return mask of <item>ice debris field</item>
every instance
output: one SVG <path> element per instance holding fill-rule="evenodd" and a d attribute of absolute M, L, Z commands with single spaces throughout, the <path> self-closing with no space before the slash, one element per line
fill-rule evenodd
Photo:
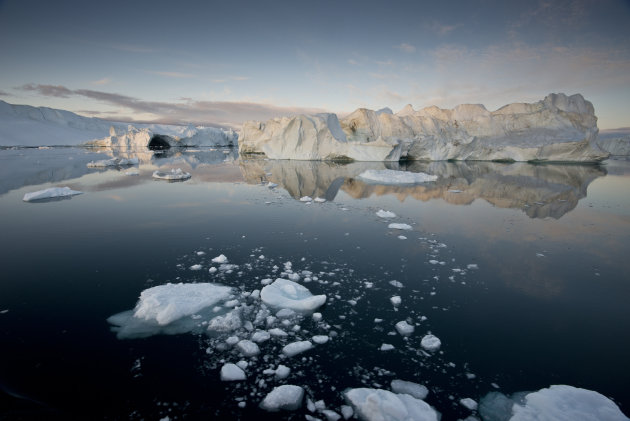
<path fill-rule="evenodd" d="M 275 257 L 261 247 L 249 251 L 249 257 L 231 261 L 230 251 L 201 248 L 180 258 L 177 266 L 179 275 L 175 281 L 151 286 L 140 292 L 135 308 L 109 317 L 108 321 L 120 340 L 134 340 L 155 335 L 193 334 L 198 336 L 206 375 L 221 381 L 232 401 L 223 402 L 232 417 L 239 417 L 239 411 L 253 407 L 283 417 L 293 414 L 307 420 L 335 420 L 354 418 L 366 420 L 439 420 L 443 412 L 456 413 L 465 420 L 627 420 L 615 403 L 597 392 L 564 385 L 554 385 L 533 393 L 502 394 L 498 384 L 478 377 L 466 362 L 449 360 L 449 346 L 431 326 L 431 315 L 450 310 L 430 303 L 446 282 L 449 287 L 468 288 L 483 269 L 473 262 L 457 262 L 450 255 L 447 245 L 405 223 L 390 223 L 396 216 L 393 212 L 381 209 L 374 212 L 376 223 L 382 226 L 383 232 L 405 230 L 426 252 L 426 278 L 414 285 L 405 285 L 386 272 L 362 278 L 346 263 Z M 141 362 L 134 370 L 142 371 Z"/>

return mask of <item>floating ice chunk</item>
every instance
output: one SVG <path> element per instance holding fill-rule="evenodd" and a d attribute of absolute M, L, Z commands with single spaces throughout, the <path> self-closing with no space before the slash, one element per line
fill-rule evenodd
<path fill-rule="evenodd" d="M 279 380 L 282 380 L 287 378 L 290 374 L 291 369 L 285 365 L 279 364 L 275 371 L 275 378 Z"/>
<path fill-rule="evenodd" d="M 209 269 L 209 273 L 213 273 L 217 272 L 218 269 L 215 267 L 210 267 Z"/>
<path fill-rule="evenodd" d="M 403 223 L 392 223 L 388 225 L 389 230 L 390 229 L 403 230 L 410 230 L 414 229 L 410 225 Z"/>
<path fill-rule="evenodd" d="M 326 199 L 318 197 L 317 196 L 314 200 L 314 202 L 321 203 L 326 202 Z"/>
<path fill-rule="evenodd" d="M 212 262 L 222 264 L 224 264 L 228 262 L 228 260 L 226 256 L 222 254 L 221 254 L 218 256 L 213 258 L 212 261 Z"/>
<path fill-rule="evenodd" d="M 311 197 L 307 196 L 304 196 L 299 199 L 302 202 L 311 202 L 313 199 Z"/>
<path fill-rule="evenodd" d="M 389 282 L 389 284 L 395 287 L 399 288 L 403 288 L 404 285 L 400 282 L 396 280 L 393 280 Z"/>
<path fill-rule="evenodd" d="M 130 159 L 122 158 L 112 158 L 105 160 L 91 161 L 87 163 L 87 167 L 92 168 L 100 168 L 116 166 L 120 166 L 139 165 L 139 158 L 128 158 Z"/>
<path fill-rule="evenodd" d="M 425 399 L 428 394 L 428 389 L 423 385 L 407 381 L 401 380 L 396 379 L 391 381 L 391 388 L 393 392 L 400 394 L 407 394 L 412 396 L 418 399 Z"/>
<path fill-rule="evenodd" d="M 478 269 L 478 265 L 476 264 L 468 264 L 467 267 L 467 269 Z"/>
<path fill-rule="evenodd" d="M 354 415 L 354 411 L 351 406 L 347 405 L 342 405 L 340 409 L 343 416 L 346 420 L 350 418 Z"/>
<path fill-rule="evenodd" d="M 322 314 L 318 312 L 314 313 L 313 313 L 312 317 L 313 321 L 317 322 L 321 320 L 322 318 Z"/>
<path fill-rule="evenodd" d="M 200 270 L 202 269 L 202 265 L 198 264 L 197 264 L 190 266 L 189 269 L 195 271 Z"/>
<path fill-rule="evenodd" d="M 54 187 L 30 193 L 26 193 L 23 197 L 23 201 L 27 202 L 48 199 L 56 198 L 69 197 L 76 195 L 82 194 L 82 192 L 70 189 L 69 187 Z"/>
<path fill-rule="evenodd" d="M 421 346 L 426 350 L 431 351 L 435 351 L 440 348 L 441 344 L 441 343 L 440 339 L 435 336 L 431 334 L 428 334 L 423 337 L 421 341 Z"/>
<path fill-rule="evenodd" d="M 295 316 L 296 314 L 296 312 L 294 310 L 286 308 L 283 308 L 277 312 L 275 316 L 278 318 L 282 319 L 283 318 L 290 318 Z"/>
<path fill-rule="evenodd" d="M 318 295 L 314 296 L 306 287 L 289 280 L 278 278 L 273 283 L 262 288 L 261 293 L 261 298 L 264 303 L 272 307 L 291 309 L 297 311 L 313 311 L 325 303 L 326 299 L 326 295 Z"/>
<path fill-rule="evenodd" d="M 378 389 L 358 388 L 349 390 L 344 393 L 345 400 L 352 405 L 357 415 L 363 420 L 396 421 L 410 420 L 419 421 L 438 421 L 441 415 L 424 401 L 405 394 L 396 394 L 386 390 Z"/>
<path fill-rule="evenodd" d="M 386 184 L 411 184 L 435 181 L 438 177 L 434 175 L 429 175 L 425 173 L 415 173 L 411 172 L 390 170 L 386 169 L 387 170 L 367 170 L 361 173 L 359 177 L 369 181 Z"/>
<path fill-rule="evenodd" d="M 279 328 L 273 328 L 268 330 L 268 332 L 273 336 L 280 337 L 284 337 L 288 336 L 288 333 L 283 330 Z"/>
<path fill-rule="evenodd" d="M 191 174 L 183 171 L 179 168 L 175 169 L 171 169 L 171 171 L 165 172 L 157 170 L 152 174 L 152 178 L 167 180 L 186 180 L 191 178 Z"/>
<path fill-rule="evenodd" d="M 294 385 L 282 385 L 275 388 L 269 393 L 266 396 L 260 405 L 261 408 L 268 411 L 275 412 L 281 410 L 295 410 L 301 407 L 304 396 L 304 390 L 302 387 Z"/>
<path fill-rule="evenodd" d="M 330 338 L 329 336 L 325 335 L 316 335 L 312 337 L 312 341 L 316 343 L 317 344 L 324 344 L 328 342 Z"/>
<path fill-rule="evenodd" d="M 338 421 L 340 418 L 341 420 L 341 415 L 340 415 L 334 411 L 327 409 L 323 409 L 321 412 L 326 418 L 327 421 Z"/>
<path fill-rule="evenodd" d="M 381 351 L 389 351 L 395 349 L 394 345 L 383 343 L 379 349 Z"/>
<path fill-rule="evenodd" d="M 195 253 L 199 256 L 202 256 L 206 254 L 204 251 L 198 251 Z"/>
<path fill-rule="evenodd" d="M 269 332 L 265 331 L 257 331 L 252 335 L 251 339 L 253 342 L 260 343 L 269 340 L 271 336 Z"/>
<path fill-rule="evenodd" d="M 135 170 L 129 170 L 131 171 L 127 171 L 126 170 L 125 175 L 132 176 L 136 176 L 140 175 L 139 171 Z"/>
<path fill-rule="evenodd" d="M 407 238 L 407 237 L 403 235 L 400 235 L 396 237 L 401 240 L 406 240 Z"/>
<path fill-rule="evenodd" d="M 393 296 L 390 298 L 391 304 L 397 307 L 398 306 L 401 304 L 401 297 L 399 296 Z"/>
<path fill-rule="evenodd" d="M 393 212 L 380 209 L 380 210 L 376 212 L 376 215 L 381 218 L 395 218 L 397 215 Z"/>
<path fill-rule="evenodd" d="M 289 357 L 291 357 L 309 350 L 314 346 L 310 341 L 298 341 L 296 342 L 290 343 L 283 347 L 282 352 Z"/>
<path fill-rule="evenodd" d="M 242 321 L 240 313 L 240 309 L 236 309 L 224 315 L 217 316 L 210 320 L 207 330 L 211 331 L 222 332 L 230 332 L 242 327 Z"/>
<path fill-rule="evenodd" d="M 257 344 L 249 340 L 242 340 L 237 343 L 237 347 L 240 352 L 245 356 L 249 357 L 258 355 L 260 352 L 260 350 Z"/>
<path fill-rule="evenodd" d="M 246 378 L 245 372 L 239 367 L 235 364 L 231 363 L 227 363 L 221 368 L 220 377 L 222 381 L 238 381 L 245 380 Z"/>
<path fill-rule="evenodd" d="M 441 263 L 437 260 L 431 259 L 433 260 L 429 260 L 429 263 L 433 265 L 435 265 Z"/>
<path fill-rule="evenodd" d="M 414 331 L 414 326 L 408 323 L 408 322 L 404 320 L 397 323 L 396 323 L 395 327 L 399 334 L 405 336 L 411 335 Z"/>
<path fill-rule="evenodd" d="M 461 405 L 472 411 L 474 411 L 477 409 L 478 405 L 476 401 L 470 398 L 464 398 L 459 401 Z"/>
<path fill-rule="evenodd" d="M 154 320 L 160 325 L 166 325 L 182 317 L 192 315 L 207 307 L 213 306 L 220 301 L 227 299 L 231 292 L 232 288 L 209 283 L 187 284 L 169 284 L 148 288 L 141 292 L 139 301 L 135 307 L 134 317 L 146 320 Z"/>

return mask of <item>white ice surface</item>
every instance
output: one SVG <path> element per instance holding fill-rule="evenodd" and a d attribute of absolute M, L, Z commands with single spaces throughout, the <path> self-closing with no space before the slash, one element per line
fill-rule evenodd
<path fill-rule="evenodd" d="M 304 396 L 304 390 L 302 387 L 294 385 L 282 385 L 275 388 L 270 392 L 266 396 L 261 403 L 260 407 L 265 410 L 273 412 L 281 410 L 295 410 L 301 407 Z"/>
<path fill-rule="evenodd" d="M 229 262 L 226 256 L 222 254 L 221 254 L 218 256 L 213 258 L 212 261 L 212 262 L 222 264 Z"/>
<path fill-rule="evenodd" d="M 416 173 L 404 171 L 398 171 L 386 169 L 384 170 L 367 170 L 358 175 L 359 177 L 367 181 L 385 184 L 413 184 L 427 182 L 431 182 L 437 180 L 437 176 L 424 173 Z"/>
<path fill-rule="evenodd" d="M 385 390 L 380 389 L 359 388 L 347 390 L 344 395 L 348 403 L 354 408 L 355 412 L 362 420 L 369 421 L 438 421 L 440 416 L 438 412 L 422 400 L 418 399 L 406 394 L 398 394 Z"/>
<path fill-rule="evenodd" d="M 75 195 L 83 194 L 82 192 L 73 190 L 68 187 L 54 187 L 30 193 L 26 193 L 22 200 L 27 202 L 53 198 L 68 197 Z"/>
<path fill-rule="evenodd" d="M 326 295 L 312 295 L 310 291 L 305 287 L 295 282 L 286 279 L 278 278 L 273 283 L 262 288 L 260 296 L 262 301 L 270 307 L 291 309 L 297 311 L 307 312 L 315 310 L 326 302 Z"/>
<path fill-rule="evenodd" d="M 410 230 L 414 229 L 410 225 L 403 223 L 392 223 L 388 225 L 389 230 L 390 229 L 405 230 Z"/>
<path fill-rule="evenodd" d="M 376 212 L 376 215 L 382 218 L 395 218 L 396 216 L 397 215 L 393 212 L 380 209 L 380 210 Z"/>

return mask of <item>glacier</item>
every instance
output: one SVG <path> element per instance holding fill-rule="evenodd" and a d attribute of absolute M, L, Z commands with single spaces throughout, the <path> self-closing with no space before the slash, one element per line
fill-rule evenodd
<path fill-rule="evenodd" d="M 512 103 L 492 112 L 480 104 L 461 104 L 452 109 L 443 109 L 433 106 L 416 111 L 410 104 L 396 114 L 385 111 L 375 111 L 362 108 L 341 119 L 334 114 L 303 115 L 271 119 L 266 122 L 250 121 L 244 123 L 238 140 L 239 152 L 243 154 L 260 154 L 272 159 L 381 161 L 418 160 L 436 161 L 447 160 L 473 160 L 559 162 L 598 162 L 610 156 L 597 145 L 598 127 L 593 105 L 580 94 L 570 95 L 552 93 L 536 103 Z"/>

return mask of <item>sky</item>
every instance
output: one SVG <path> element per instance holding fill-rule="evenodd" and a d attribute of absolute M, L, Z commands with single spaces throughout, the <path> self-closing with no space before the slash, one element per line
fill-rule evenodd
<path fill-rule="evenodd" d="M 568 0 L 372 1 L 368 0 L 266 1 L 144 1 L 0 0 L 0 99 L 10 103 L 53 107 L 111 120 L 213 125 L 237 127 L 247 120 L 326 111 L 342 115 L 361 107 L 376 109 L 389 107 L 396 112 L 409 103 L 416 109 L 434 105 L 448 109 L 462 103 L 482 103 L 491 111 L 511 102 L 536 102 L 552 92 L 579 93 L 594 104 L 600 130 L 630 126 L 630 0 Z"/>

